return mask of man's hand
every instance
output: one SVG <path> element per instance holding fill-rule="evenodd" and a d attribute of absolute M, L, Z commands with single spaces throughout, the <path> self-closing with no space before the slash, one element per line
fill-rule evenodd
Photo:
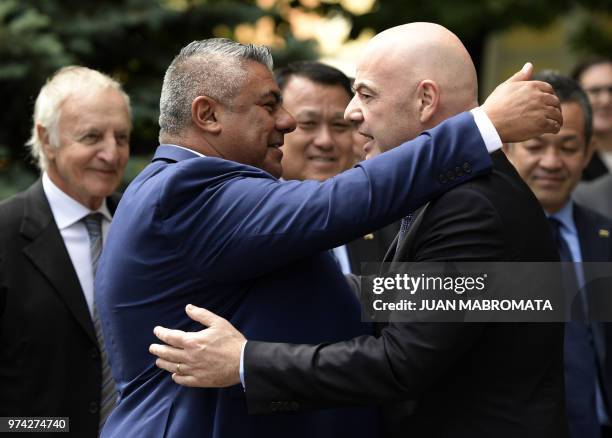
<path fill-rule="evenodd" d="M 539 81 L 530 81 L 533 70 L 532 64 L 528 63 L 522 69 L 496 88 L 487 99 L 482 107 L 493 123 L 503 143 L 523 141 L 548 133 L 557 133 L 563 123 L 560 107 L 560 103 L 551 86 L 547 83 Z"/>
<path fill-rule="evenodd" d="M 228 321 L 207 310 L 189 304 L 186 308 L 187 315 L 192 319 L 209 328 L 196 332 L 186 332 L 159 327 L 155 327 L 154 333 L 160 340 L 168 345 L 151 344 L 148 351 L 157 356 L 156 365 L 172 373 L 172 377 L 175 382 L 184 386 L 199 387 L 225 387 L 240 383 L 239 371 L 241 351 L 246 340 Z"/>

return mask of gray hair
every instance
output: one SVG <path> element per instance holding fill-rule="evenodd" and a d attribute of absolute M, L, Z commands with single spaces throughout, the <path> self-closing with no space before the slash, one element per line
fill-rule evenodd
<path fill-rule="evenodd" d="M 37 125 L 44 127 L 47 131 L 49 138 L 49 144 L 54 147 L 59 147 L 59 121 L 62 105 L 70 96 L 92 94 L 104 89 L 111 88 L 120 92 L 124 98 L 131 119 L 130 97 L 124 92 L 120 84 L 110 77 L 98 71 L 80 66 L 68 66 L 60 69 L 51 77 L 41 89 L 36 99 L 31 137 L 26 144 L 28 148 L 33 161 L 42 172 L 47 169 L 48 161 L 43 151 L 43 144 L 37 129 Z"/>
<path fill-rule="evenodd" d="M 267 47 L 250 44 L 246 45 L 224 38 L 213 38 L 199 41 L 195 41 L 184 47 L 174 59 L 166 71 L 161 91 L 159 124 L 160 128 L 160 138 L 165 134 L 179 135 L 191 124 L 191 106 L 194 99 L 202 95 L 210 97 L 225 105 L 231 106 L 233 98 L 237 95 L 246 78 L 247 72 L 245 66 L 246 61 L 252 61 L 262 64 L 272 71 L 273 65 L 271 53 Z"/>

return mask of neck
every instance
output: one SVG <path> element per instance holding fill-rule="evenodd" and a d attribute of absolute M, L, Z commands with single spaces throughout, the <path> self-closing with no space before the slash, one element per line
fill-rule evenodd
<path fill-rule="evenodd" d="M 226 158 L 216 148 L 200 135 L 197 135 L 188 133 L 184 135 L 174 136 L 166 135 L 160 138 L 160 143 L 171 144 L 178 145 L 193 150 L 209 157 Z"/>

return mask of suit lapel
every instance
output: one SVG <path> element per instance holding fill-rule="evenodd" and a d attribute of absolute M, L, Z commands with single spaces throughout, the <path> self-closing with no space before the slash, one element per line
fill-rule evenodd
<path fill-rule="evenodd" d="M 24 254 L 49 282 L 65 303 L 67 307 L 93 342 L 97 342 L 91 317 L 77 276 L 60 233 L 55 223 L 40 180 L 27 191 L 24 213 L 20 231 L 23 236 L 32 241 L 22 249 Z"/>

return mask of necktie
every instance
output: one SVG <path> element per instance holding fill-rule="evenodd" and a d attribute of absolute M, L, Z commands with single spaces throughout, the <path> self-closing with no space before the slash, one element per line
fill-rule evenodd
<path fill-rule="evenodd" d="M 571 263 L 574 261 L 568 243 L 561 233 L 562 224 L 556 217 L 548 217 L 549 224 L 562 262 L 567 262 L 562 272 L 563 281 L 570 301 L 569 303 L 572 307 L 572 315 L 576 315 L 580 319 L 586 319 L 586 314 L 584 304 L 582 301 L 582 296 L 579 292 L 580 289 L 575 269 Z"/>
<path fill-rule="evenodd" d="M 599 425 L 596 410 L 596 395 L 598 367 L 593 343 L 588 322 L 578 321 L 569 321 L 565 326 L 564 353 L 566 393 L 566 404 L 569 421 L 571 436 L 597 436 Z M 579 288 L 574 266 L 570 265 L 563 270 L 564 283 L 571 297 L 576 296 L 572 304 L 573 310 L 577 307 L 581 319 L 586 317 L 580 294 L 575 295 Z M 561 223 L 558 219 L 549 216 L 549 222 L 559 253 L 562 262 L 573 262 L 573 258 L 568 244 L 560 233 Z"/>
<path fill-rule="evenodd" d="M 106 351 L 102 334 L 101 325 L 95 302 L 94 301 L 93 312 L 93 321 L 97 340 L 99 347 L 101 360 L 102 372 L 101 400 L 100 407 L 100 430 L 116 403 L 117 397 L 117 392 L 115 384 L 108 361 L 108 356 Z M 99 212 L 86 216 L 83 220 L 89 235 L 91 260 L 94 279 L 96 274 L 98 263 L 102 248 L 102 216 Z"/>
<path fill-rule="evenodd" d="M 412 223 L 413 218 L 412 214 L 409 214 L 403 218 L 400 223 L 400 229 L 398 234 L 397 247 L 398 249 L 399 247 L 403 241 Z"/>

